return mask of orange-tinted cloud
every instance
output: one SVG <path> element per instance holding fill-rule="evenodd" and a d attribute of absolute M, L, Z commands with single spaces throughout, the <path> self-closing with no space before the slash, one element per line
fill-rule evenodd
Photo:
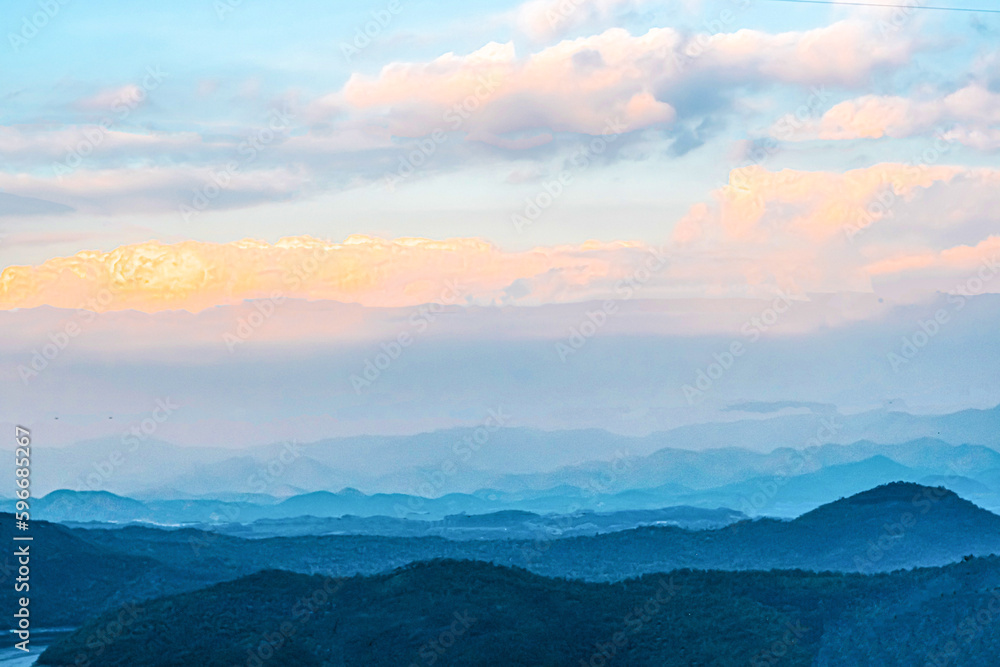
<path fill-rule="evenodd" d="M 888 214 L 892 206 L 871 207 L 872 202 L 884 201 L 891 203 L 908 198 L 918 189 L 925 189 L 937 182 L 949 182 L 956 176 L 970 170 L 951 166 L 921 166 L 887 163 L 840 173 L 818 171 L 810 172 L 789 169 L 773 172 L 758 165 L 732 170 L 728 184 L 713 192 L 716 203 L 714 209 L 700 203 L 692 209 L 675 231 L 675 240 L 681 243 L 690 243 L 713 231 L 717 240 L 744 242 L 764 242 L 786 234 L 808 240 L 813 244 L 844 234 L 844 230 L 863 221 L 868 225 Z"/>
<path fill-rule="evenodd" d="M 920 100 L 896 96 L 884 96 L 868 95 L 836 104 L 815 121 L 795 124 L 789 116 L 777 123 L 772 131 L 777 136 L 777 127 L 797 127 L 798 130 L 783 138 L 794 140 L 816 139 L 827 140 L 844 140 L 864 138 L 903 138 L 936 132 L 946 141 L 953 141 L 981 149 L 994 149 L 1000 146 L 1000 94 L 991 91 L 981 84 L 973 83 L 941 98 Z"/>
<path fill-rule="evenodd" d="M 758 165 L 731 171 L 728 184 L 712 192 L 712 201 L 695 203 L 673 228 L 672 240 L 675 246 L 672 280 L 698 286 L 703 294 L 731 294 L 741 288 L 753 293 L 769 285 L 797 292 L 879 291 L 889 275 L 902 275 L 914 290 L 935 291 L 949 261 L 961 254 L 957 249 L 937 255 L 937 250 L 957 235 L 979 239 L 996 228 L 989 221 L 998 201 L 1000 171 L 947 165 L 915 165 L 888 163 L 842 172 L 770 171 Z"/>
<path fill-rule="evenodd" d="M 273 244 L 251 240 L 222 244 L 189 241 L 173 244 L 150 242 L 119 247 L 109 252 L 85 251 L 72 256 L 51 259 L 37 266 L 11 266 L 0 273 L 0 309 L 46 305 L 102 311 L 133 309 L 145 312 L 180 309 L 196 312 L 209 307 L 279 294 L 292 298 L 325 299 L 381 307 L 398 307 L 434 302 L 467 303 L 504 303 L 516 298 L 524 304 L 581 299 L 595 285 L 608 285 L 634 271 L 636 256 L 645 250 L 640 243 L 619 242 L 550 247 L 512 254 L 480 239 L 463 238 L 438 241 L 419 238 L 382 239 L 355 235 L 338 244 L 305 236 L 285 238 Z"/>
<path fill-rule="evenodd" d="M 968 245 L 957 246 L 936 252 L 930 251 L 899 255 L 872 263 L 867 267 L 867 271 L 874 276 L 901 274 L 918 270 L 933 270 L 940 273 L 958 274 L 962 272 L 973 273 L 985 262 L 996 265 L 1000 257 L 1000 236 L 992 236 L 972 246 Z"/>

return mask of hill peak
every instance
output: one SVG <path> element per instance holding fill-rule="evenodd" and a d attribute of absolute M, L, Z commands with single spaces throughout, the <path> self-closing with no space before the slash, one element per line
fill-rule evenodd
<path fill-rule="evenodd" d="M 951 511 L 960 511 L 964 516 L 968 512 L 985 515 L 991 515 L 991 513 L 962 498 L 953 492 L 943 487 L 934 487 L 912 482 L 895 481 L 856 494 L 821 506 L 796 518 L 795 522 L 827 522 L 849 516 L 856 520 L 860 517 L 877 517 L 889 512 L 895 514 L 900 511 L 923 512 L 930 506 L 941 508 L 946 507 Z M 899 505 L 905 505 L 908 509 L 900 510 Z"/>
<path fill-rule="evenodd" d="M 932 496 L 941 499 L 959 500 L 960 498 L 953 492 L 942 487 L 932 487 L 912 482 L 897 481 L 881 485 L 854 495 L 837 502 L 845 502 L 856 505 L 863 504 L 875 504 L 887 502 L 910 502 L 917 498 Z"/>
<path fill-rule="evenodd" d="M 56 489 L 41 497 L 48 500 L 53 500 L 61 498 L 81 498 L 90 499 L 103 498 L 125 500 L 133 500 L 130 498 L 126 498 L 105 490 L 84 490 L 62 489 Z"/>

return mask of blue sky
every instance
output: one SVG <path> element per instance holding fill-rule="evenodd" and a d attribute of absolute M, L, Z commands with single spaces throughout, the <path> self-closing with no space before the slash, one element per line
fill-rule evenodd
<path fill-rule="evenodd" d="M 746 162 L 744 142 L 762 139 L 775 119 L 809 99 L 808 72 L 794 82 L 772 72 L 738 73 L 738 63 L 726 64 L 682 84 L 690 91 L 652 90 L 680 110 L 672 122 L 644 124 L 629 132 L 599 165 L 575 176 L 570 196 L 562 198 L 528 234 L 517 233 L 509 219 L 590 135 L 527 123 L 519 134 L 552 132 L 552 141 L 533 148 L 508 150 L 468 140 L 468 133 L 453 132 L 417 174 L 389 194 L 383 176 L 417 136 L 387 136 L 358 150 L 264 151 L 249 170 L 288 166 L 295 174 L 271 191 L 221 197 L 192 223 L 176 214 L 190 194 L 190 182 L 165 177 L 184 170 L 212 169 L 227 163 L 227 143 L 234 147 L 265 124 L 269 110 L 286 103 L 306 114 L 325 96 L 336 95 L 354 74 L 373 80 L 390 63 L 427 63 L 450 52 L 462 57 L 492 42 L 512 44 L 520 63 L 566 40 L 584 40 L 616 27 L 636 37 L 665 26 L 689 35 L 752 30 L 767 34 L 814 30 L 845 20 L 869 25 L 870 35 L 907 51 L 903 62 L 859 64 L 851 82 L 825 77 L 829 100 L 814 109 L 819 115 L 838 102 L 866 95 L 946 95 L 972 80 L 997 76 L 992 62 L 1000 16 L 985 14 L 914 12 L 894 28 L 892 11 L 768 2 L 582 2 L 547 35 L 527 30 L 521 17 L 528 5 L 513 3 L 288 3 L 221 3 L 195 0 L 122 11 L 119 3 L 64 4 L 31 40 L 1 51 L 0 122 L 40 141 L 62 130 L 65 144 L 105 116 L 116 92 L 141 83 L 149 67 L 165 73 L 164 80 L 111 129 L 132 135 L 172 137 L 181 145 L 114 151 L 99 145 L 80 169 L 162 167 L 165 181 L 135 185 L 130 198 L 97 192 L 85 206 L 52 179 L 54 159 L 36 153 L 7 155 L 2 169 L 10 176 L 34 174 L 43 182 L 24 192 L 77 210 L 59 215 L 3 216 L 5 263 L 36 263 L 54 255 L 156 239 L 226 242 L 250 237 L 273 241 L 292 232 L 337 240 L 357 232 L 384 236 L 483 237 L 510 249 L 620 237 L 661 243 L 688 209 L 728 180 L 729 170 Z M 927 145 L 926 132 L 901 139 L 784 142 L 767 157 L 765 167 L 840 171 L 884 161 L 904 161 Z M 386 107 L 352 119 L 350 107 L 320 118 L 296 115 L 287 136 L 339 135 L 352 123 L 385 123 Z M 350 62 L 342 51 L 379 11 L 392 18 Z M 995 164 L 995 154 L 959 145 L 949 158 L 970 166 Z M 37 2 L 16 2 L 7 7 L 9 33 L 20 33 L 21 19 L 41 11 Z M 14 180 L 6 181 L 4 191 L 19 196 Z"/>

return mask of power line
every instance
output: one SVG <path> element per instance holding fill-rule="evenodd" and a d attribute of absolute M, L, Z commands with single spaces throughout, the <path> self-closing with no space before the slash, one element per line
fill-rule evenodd
<path fill-rule="evenodd" d="M 766 0 L 773 2 L 783 2 L 807 4 L 834 5 L 907 9 L 920 9 L 944 11 L 974 12 L 985 13 L 993 13 L 1000 14 L 1000 9 L 982 9 L 953 7 L 927 6 L 916 4 L 911 4 L 907 5 L 901 4 L 872 3 L 862 2 L 848 2 L 837 0 Z"/>

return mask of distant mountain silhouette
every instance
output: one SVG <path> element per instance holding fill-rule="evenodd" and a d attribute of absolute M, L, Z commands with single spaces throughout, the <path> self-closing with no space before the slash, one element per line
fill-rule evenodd
<path fill-rule="evenodd" d="M 719 527 L 747 517 L 733 510 L 683 507 L 596 512 L 582 510 L 571 512 L 572 518 L 548 514 L 545 519 L 537 513 L 518 509 L 492 511 L 503 503 L 483 500 L 479 495 L 454 494 L 432 499 L 400 494 L 376 494 L 368 496 L 354 489 L 346 489 L 338 493 L 316 492 L 293 497 L 279 502 L 266 497 L 264 502 L 229 502 L 205 499 L 140 501 L 105 492 L 56 491 L 36 500 L 33 507 L 36 518 L 71 524 L 140 522 L 168 526 L 208 527 L 236 534 L 276 535 L 341 533 L 412 536 L 440 533 L 450 526 L 463 525 L 511 529 L 511 536 L 525 536 L 524 522 L 558 524 L 566 528 L 584 523 L 593 523 L 595 532 L 661 522 L 695 529 Z M 315 527 L 315 533 L 301 532 L 303 527 Z M 572 504 L 564 498 L 561 506 L 564 511 Z M 326 523 L 312 519 L 332 519 Z M 13 510 L 14 500 L 6 502 Z"/>
<path fill-rule="evenodd" d="M 898 480 L 915 481 L 927 476 L 926 472 L 910 468 L 881 455 L 877 455 L 857 462 L 831 465 L 812 472 L 791 476 L 780 475 L 762 476 L 738 483 L 681 496 L 681 500 L 740 507 L 749 513 L 762 514 L 787 514 L 786 506 L 796 509 L 804 507 L 814 507 L 840 497 L 854 494 L 884 483 Z M 763 493 L 763 501 L 758 500 Z"/>
<path fill-rule="evenodd" d="M 623 473 L 609 479 L 607 463 L 591 462 L 578 466 L 527 476 L 507 476 L 500 488 L 543 489 L 563 485 L 586 487 L 597 482 L 603 493 L 611 494 L 627 489 L 660 489 L 670 485 L 682 486 L 675 495 L 683 496 L 685 488 L 691 497 L 762 477 L 792 477 L 818 472 L 825 468 L 877 459 L 885 459 L 927 475 L 962 476 L 976 478 L 980 475 L 992 475 L 984 484 L 994 493 L 1000 493 L 1000 476 L 994 472 L 1000 468 L 1000 451 L 982 445 L 952 444 L 934 438 L 923 438 L 892 444 L 881 444 L 865 440 L 845 444 L 827 444 L 804 447 L 806 440 L 797 448 L 779 448 L 763 453 L 739 447 L 693 450 L 663 448 L 647 456 L 625 459 Z M 880 483 L 892 481 L 891 476 Z"/>
<path fill-rule="evenodd" d="M 565 514 L 584 509 L 606 512 L 656 509 L 681 505 L 713 509 L 727 506 L 751 516 L 793 517 L 832 501 L 890 481 L 919 482 L 951 489 L 985 507 L 1000 511 L 1000 452 L 979 445 L 953 445 L 927 438 L 894 446 L 862 441 L 847 445 L 822 445 L 803 450 L 781 449 L 765 454 L 738 449 L 695 451 L 664 449 L 644 458 L 588 463 L 547 473 L 504 478 L 507 489 L 489 488 L 470 493 L 452 493 L 431 497 L 400 493 L 364 493 L 352 487 L 334 491 L 322 490 L 280 498 L 260 493 L 221 493 L 217 496 L 198 497 L 162 489 L 172 500 L 153 494 L 139 500 L 145 508 L 121 496 L 117 502 L 105 491 L 75 498 L 65 489 L 41 499 L 35 509 L 39 518 L 55 521 L 89 521 L 122 522 L 140 520 L 163 524 L 208 523 L 249 523 L 257 520 L 302 517 L 382 516 L 439 520 L 449 515 L 490 513 L 505 510 Z M 241 457 L 239 474 L 249 474 L 254 465 L 249 457 Z M 296 459 L 296 465 L 310 466 L 306 457 Z M 319 467 L 318 478 L 325 479 L 326 469 Z M 300 469 L 295 479 L 307 479 Z M 225 460 L 212 466 L 226 466 Z"/>
<path fill-rule="evenodd" d="M 154 440 L 144 441 L 135 452 L 119 438 L 92 440 L 61 448 L 39 447 L 33 455 L 38 471 L 32 486 L 41 494 L 64 488 L 102 490 L 143 499 L 223 498 L 237 494 L 267 494 L 280 497 L 354 486 L 368 493 L 403 491 L 410 494 L 472 493 L 481 487 L 516 494 L 567 486 L 609 493 L 673 484 L 699 491 L 770 475 L 812 471 L 882 455 L 900 464 L 936 475 L 970 476 L 1000 494 L 996 471 L 1000 464 L 1000 407 L 941 415 L 915 415 L 883 409 L 845 416 L 818 405 L 811 413 L 689 425 L 636 438 L 594 429 L 548 431 L 526 428 L 502 428 L 490 434 L 489 447 L 473 453 L 461 443 L 476 430 L 465 428 L 410 435 L 331 438 L 311 443 L 278 443 L 235 450 L 215 447 L 180 447 Z M 803 467 L 795 468 L 796 450 L 810 453 Z M 628 463 L 609 479 L 608 472 L 615 460 Z M 417 491 L 435 477 L 434 493 Z M 442 466 L 453 467 L 459 474 L 440 476 Z M 992 469 L 991 480 L 978 478 Z"/>
<path fill-rule="evenodd" d="M 36 516 L 56 521 L 65 521 L 70 520 L 79 522 L 98 521 L 126 522 L 131 521 L 154 521 L 154 511 L 141 502 L 130 498 L 120 496 L 104 491 L 82 491 L 58 490 L 35 500 L 32 508 Z"/>

